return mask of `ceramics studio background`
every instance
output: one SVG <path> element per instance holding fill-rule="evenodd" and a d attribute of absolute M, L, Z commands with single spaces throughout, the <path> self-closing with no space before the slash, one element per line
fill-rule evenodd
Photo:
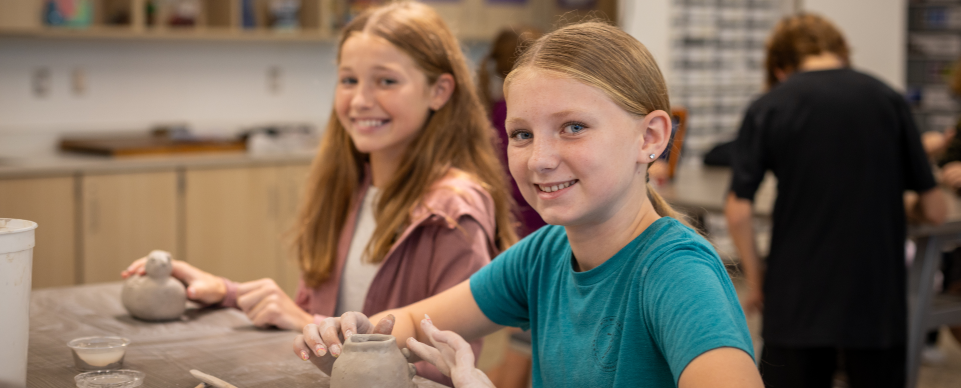
<path fill-rule="evenodd" d="M 34 289 L 118 281 L 120 269 L 154 249 L 163 249 L 211 272 L 240 282 L 271 276 L 290 294 L 296 288 L 298 270 L 281 238 L 292 222 L 316 141 L 329 118 L 335 83 L 336 18 L 303 19 L 300 28 L 310 32 L 306 37 L 209 33 L 153 36 L 142 31 L 121 32 L 90 29 L 37 33 L 43 19 L 24 20 L 24 5 L 0 5 L 0 216 L 32 220 L 38 223 L 32 284 Z M 784 14 L 798 10 L 815 11 L 834 21 L 850 41 L 853 62 L 858 69 L 879 78 L 909 97 L 922 93 L 909 86 L 908 3 L 901 0 L 758 0 L 728 3 L 696 0 L 596 0 L 590 6 L 615 15 L 617 24 L 646 45 L 659 63 L 671 90 L 672 105 L 687 109 L 687 137 L 681 164 L 697 164 L 713 145 L 733 138 L 746 105 L 762 91 L 763 42 L 775 22 Z M 61 138 L 108 134 L 139 135 L 157 127 L 190 129 L 191 136 L 224 139 L 248 131 L 248 153 L 117 159 L 62 153 L 59 148 Z M 548 30 L 567 2 L 551 0 L 463 0 L 431 2 L 459 35 L 472 67 L 476 67 L 499 29 L 513 23 L 528 23 Z M 922 131 L 954 125 L 959 109 L 954 105 L 918 118 Z M 508 346 L 506 336 L 489 339 L 482 370 L 503 361 L 494 353 Z M 304 13 L 317 6 L 350 12 L 347 1 L 304 0 Z M 722 254 L 730 247 L 716 214 L 707 218 Z M 268 128 L 288 134 L 288 140 L 263 135 Z M 736 51 L 708 42 L 739 41 Z M 925 94 L 937 98 L 939 88 L 928 89 Z M 23 1 L 25 5 L 42 4 L 41 0 Z"/>

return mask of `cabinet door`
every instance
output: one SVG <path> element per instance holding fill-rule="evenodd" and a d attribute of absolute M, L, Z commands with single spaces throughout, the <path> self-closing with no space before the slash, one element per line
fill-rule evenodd
<path fill-rule="evenodd" d="M 277 282 L 289 296 L 294 297 L 300 277 L 300 271 L 293 247 L 293 228 L 303 196 L 310 165 L 290 165 L 281 168 L 280 205 L 280 225 L 282 234 L 280 267 L 281 279 Z"/>
<path fill-rule="evenodd" d="M 177 173 L 173 171 L 101 175 L 87 175 L 82 178 L 81 190 L 83 234 L 82 265 L 84 283 L 120 280 L 120 272 L 136 259 L 144 256 L 155 248 L 177 253 L 176 223 L 177 217 Z"/>
<path fill-rule="evenodd" d="M 54 177 L 52 178 L 37 178 L 0 180 L 0 217 L 24 219 L 36 222 L 39 226 L 35 233 L 36 243 L 33 253 L 33 261 L 32 288 L 74 285 L 76 281 L 76 240 L 75 181 L 73 177 Z"/>
<path fill-rule="evenodd" d="M 280 281 L 280 248 L 278 167 L 245 167 L 246 168 L 199 169 L 186 171 L 185 200 L 185 253 L 183 259 L 206 271 L 235 281 L 242 282 L 267 277 Z"/>

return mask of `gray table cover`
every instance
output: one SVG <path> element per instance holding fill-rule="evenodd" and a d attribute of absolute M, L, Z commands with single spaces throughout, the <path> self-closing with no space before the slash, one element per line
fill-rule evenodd
<path fill-rule="evenodd" d="M 241 388 L 264 387 L 328 387 L 329 378 L 310 363 L 297 358 L 292 351 L 292 342 L 297 333 L 289 331 L 256 329 L 241 311 L 233 309 L 189 309 L 181 321 L 161 323 L 148 323 L 131 318 L 122 306 L 120 299 L 121 282 L 37 290 L 31 294 L 27 385 L 32 388 L 75 387 L 74 377 L 81 372 L 75 369 L 71 352 L 66 343 L 75 338 L 90 336 L 122 336 L 132 340 L 124 360 L 124 368 L 137 370 L 147 373 L 143 387 L 163 387 L 192 388 L 200 383 L 188 370 L 196 369 L 220 378 Z M 417 376 L 414 381 L 418 387 L 431 388 L 443 386 Z"/>

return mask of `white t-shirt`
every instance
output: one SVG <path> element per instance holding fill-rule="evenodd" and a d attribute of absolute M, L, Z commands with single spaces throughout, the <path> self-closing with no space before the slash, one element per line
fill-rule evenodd
<path fill-rule="evenodd" d="M 371 263 L 367 261 L 365 252 L 376 226 L 376 221 L 373 212 L 374 206 L 379 196 L 379 189 L 370 186 L 358 211 L 356 224 L 348 252 L 339 288 L 338 297 L 335 313 L 337 317 L 348 311 L 362 311 L 368 290 L 379 268 L 380 263 Z"/>

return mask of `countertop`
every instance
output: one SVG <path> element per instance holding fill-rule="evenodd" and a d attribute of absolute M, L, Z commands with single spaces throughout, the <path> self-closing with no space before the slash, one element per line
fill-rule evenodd
<path fill-rule="evenodd" d="M 688 163 L 679 166 L 674 179 L 659 185 L 653 184 L 654 188 L 669 204 L 682 210 L 704 211 L 722 213 L 728 191 L 730 187 L 731 173 L 730 168 L 705 166 L 698 163 Z M 768 216 L 772 215 L 777 188 L 777 181 L 773 174 L 769 172 L 758 189 L 754 200 L 755 215 L 762 216 Z"/>
<path fill-rule="evenodd" d="M 674 180 L 653 187 L 672 206 L 686 211 L 723 213 L 726 196 L 730 186 L 731 172 L 728 167 L 713 167 L 696 164 L 689 164 L 679 167 Z M 942 186 L 947 203 L 947 219 L 945 224 L 937 226 L 927 225 L 913 225 L 909 227 L 909 235 L 949 235 L 961 233 L 961 197 L 951 190 Z M 754 204 L 754 216 L 772 217 L 777 191 L 777 181 L 773 174 L 769 172 L 756 193 Z"/>
<path fill-rule="evenodd" d="M 100 174 L 188 168 L 215 168 L 294 164 L 309 164 L 315 154 L 314 152 L 302 152 L 279 154 L 254 154 L 243 152 L 231 152 L 229 153 L 218 153 L 187 155 L 131 157 L 120 158 L 64 153 L 34 157 L 10 158 L 0 157 L 0 179 L 26 178 L 83 174 Z"/>

